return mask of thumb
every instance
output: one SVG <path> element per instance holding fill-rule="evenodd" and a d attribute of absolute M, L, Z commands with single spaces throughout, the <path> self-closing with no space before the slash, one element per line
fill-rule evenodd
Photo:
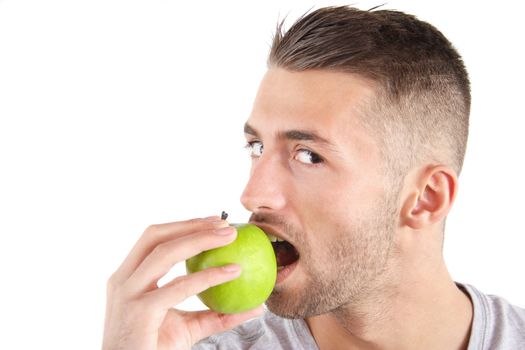
<path fill-rule="evenodd" d="M 264 309 L 261 304 L 259 307 L 242 313 L 232 314 L 223 314 L 208 310 L 187 314 L 188 318 L 187 323 L 190 333 L 194 339 L 192 339 L 192 344 L 194 344 L 202 339 L 217 333 L 223 332 L 233 328 L 251 319 L 264 315 Z"/>

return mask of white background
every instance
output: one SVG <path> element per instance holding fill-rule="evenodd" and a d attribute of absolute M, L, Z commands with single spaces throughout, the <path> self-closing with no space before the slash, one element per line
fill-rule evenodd
<path fill-rule="evenodd" d="M 94 349 L 100 347 L 104 313 L 106 281 L 148 224 L 212 215 L 227 209 L 233 222 L 247 221 L 248 215 L 238 201 L 248 174 L 249 160 L 243 148 L 242 126 L 249 113 L 258 84 L 263 72 L 272 33 L 278 18 L 288 14 L 291 21 L 314 5 L 345 4 L 341 2 L 282 1 L 186 2 L 151 0 L 92 0 L 86 1 L 0 0 L 0 330 L 0 349 Z M 385 8 L 404 10 L 437 26 L 459 48 L 471 75 L 473 100 L 469 146 L 456 204 L 447 224 L 445 257 L 454 279 L 475 285 L 484 292 L 502 295 L 514 303 L 525 307 L 523 201 L 523 151 L 525 147 L 523 101 L 524 67 L 522 18 L 515 1 L 467 2 L 441 1 L 390 1 Z M 365 10 L 383 1 L 362 1 L 355 3 Z M 190 309 L 200 307 L 194 298 L 182 306 Z"/>

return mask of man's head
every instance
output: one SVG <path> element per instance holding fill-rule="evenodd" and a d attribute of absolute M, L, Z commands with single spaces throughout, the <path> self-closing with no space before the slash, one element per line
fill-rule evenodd
<path fill-rule="evenodd" d="M 269 68 L 278 67 L 295 72 L 316 69 L 353 73 L 368 79 L 375 84 L 376 96 L 363 107 L 369 112 L 362 120 L 384 143 L 384 155 L 399 171 L 404 172 L 416 162 L 435 161 L 449 164 L 459 175 L 462 165 L 466 146 L 470 105 L 470 93 L 468 76 L 460 56 L 447 39 L 435 28 L 429 24 L 418 20 L 413 16 L 393 11 L 362 11 L 347 7 L 331 7 L 318 10 L 298 20 L 286 34 L 282 33 L 283 21 L 278 26 L 268 59 Z"/>
<path fill-rule="evenodd" d="M 467 138 L 470 97 L 468 77 L 460 57 L 443 35 L 430 25 L 404 13 L 389 11 L 362 11 L 347 7 L 332 7 L 318 10 L 302 17 L 284 34 L 279 23 L 268 60 L 269 70 L 262 82 L 245 130 L 252 149 L 253 164 L 250 180 L 242 196 L 242 203 L 253 213 L 252 220 L 293 244 L 300 256 L 293 271 L 277 285 L 268 303 L 270 310 L 287 317 L 305 317 L 331 311 L 343 305 L 355 304 L 371 295 L 379 293 L 409 259 L 418 259 L 418 254 L 435 254 L 441 243 L 435 234 L 421 244 L 419 239 L 407 238 L 406 232 L 420 230 L 435 232 L 441 229 L 454 198 L 457 178 L 463 162 Z"/>

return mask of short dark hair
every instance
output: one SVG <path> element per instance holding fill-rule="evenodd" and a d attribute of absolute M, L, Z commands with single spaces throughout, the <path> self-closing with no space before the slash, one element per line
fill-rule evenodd
<path fill-rule="evenodd" d="M 383 152 L 391 171 L 403 174 L 410 168 L 421 161 L 436 161 L 449 165 L 459 174 L 462 168 L 467 140 L 471 97 L 469 78 L 461 57 L 453 46 L 440 31 L 431 25 L 403 12 L 386 10 L 361 10 L 347 6 L 336 6 L 322 8 L 302 16 L 284 33 L 283 28 L 285 20 L 278 23 L 267 62 L 269 68 L 276 67 L 292 71 L 319 69 L 350 73 L 366 78 L 377 86 L 374 101 L 368 101 L 363 123 L 378 135 Z"/>

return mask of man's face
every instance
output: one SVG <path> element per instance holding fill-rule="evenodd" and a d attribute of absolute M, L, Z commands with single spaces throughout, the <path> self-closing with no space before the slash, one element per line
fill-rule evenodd
<path fill-rule="evenodd" d="M 291 243 L 300 257 L 296 262 L 293 250 L 282 244 L 278 254 L 278 263 L 290 265 L 278 272 L 278 281 L 266 305 L 271 311 L 285 317 L 302 318 L 328 312 L 340 306 L 353 303 L 376 288 L 386 269 L 395 225 L 396 199 L 389 189 L 383 174 L 383 166 L 376 140 L 368 133 L 359 120 L 360 108 L 374 94 L 371 85 L 354 75 L 318 70 L 293 72 L 272 67 L 262 81 L 250 116 L 245 128 L 245 136 L 251 145 L 252 163 L 251 174 L 241 199 L 244 206 L 253 213 L 250 221 L 259 225 L 266 231 Z"/>

